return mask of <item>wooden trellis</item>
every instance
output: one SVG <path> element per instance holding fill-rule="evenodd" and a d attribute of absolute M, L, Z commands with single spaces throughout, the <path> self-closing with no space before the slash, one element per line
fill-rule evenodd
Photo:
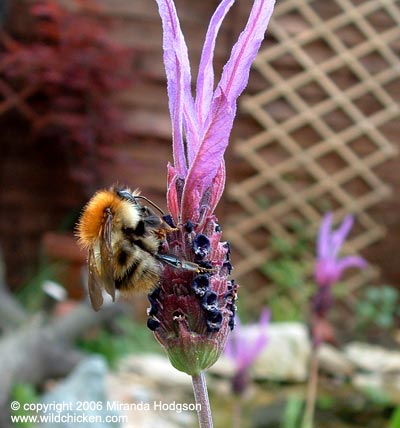
<path fill-rule="evenodd" d="M 0 116 L 5 114 L 14 109 L 29 121 L 33 122 L 39 120 L 39 116 L 29 105 L 26 101 L 35 91 L 36 87 L 33 85 L 27 85 L 23 88 L 18 90 L 14 88 L 2 78 L 0 78 Z M 1 52 L 13 51 L 15 42 L 8 36 L 4 33 L 0 33 L 0 46 Z M 0 72 L 1 74 L 8 65 L 0 56 Z"/>
<path fill-rule="evenodd" d="M 373 1 L 328 0 L 279 0 L 269 27 L 269 39 L 255 61 L 254 67 L 265 82 L 265 88 L 253 95 L 242 98 L 241 107 L 259 123 L 261 131 L 246 140 L 236 142 L 235 151 L 253 172 L 247 178 L 228 187 L 228 194 L 239 212 L 225 234 L 240 257 L 235 265 L 235 276 L 241 276 L 256 271 L 273 256 L 267 240 L 272 234 L 291 240 L 288 224 L 295 219 L 317 229 L 324 211 L 333 210 L 338 221 L 348 212 L 356 214 L 357 222 L 347 248 L 353 251 L 360 251 L 385 236 L 385 229 L 368 211 L 390 194 L 390 189 L 374 171 L 377 167 L 396 154 L 395 148 L 383 130 L 384 125 L 400 118 L 400 110 L 394 89 L 400 85 L 399 43 L 400 39 L 400 3 L 394 0 Z M 377 269 L 371 266 L 368 271 L 353 276 L 350 280 L 355 287 L 376 274 Z"/>

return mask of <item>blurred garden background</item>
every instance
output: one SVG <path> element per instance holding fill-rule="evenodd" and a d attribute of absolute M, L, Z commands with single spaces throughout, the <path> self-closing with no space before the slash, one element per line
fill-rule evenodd
<path fill-rule="evenodd" d="M 400 162 L 398 158 L 400 126 L 400 3 L 396 0 L 280 0 L 277 4 L 265 40 L 252 69 L 248 87 L 239 100 L 238 112 L 226 157 L 227 185 L 217 213 L 226 239 L 231 243 L 233 276 L 240 285 L 238 307 L 242 324 L 256 323 L 265 307 L 270 311 L 266 348 L 252 369 L 252 384 L 240 399 L 229 391 L 233 367 L 225 359 L 208 373 L 211 403 L 217 428 L 232 426 L 232 407 L 242 401 L 242 427 L 300 428 L 311 347 L 309 335 L 310 303 L 316 288 L 313 278 L 316 236 L 324 213 L 333 212 L 335 226 L 349 213 L 356 219 L 342 253 L 361 255 L 369 264 L 364 270 L 349 270 L 333 291 L 335 299 L 329 318 L 334 334 L 320 356 L 320 373 L 315 418 L 315 428 L 343 427 L 400 428 L 400 419 L 400 214 Z M 171 130 L 162 53 L 162 31 L 155 0 L 0 0 L 0 245 L 2 266 L 0 284 L 0 412 L 0 427 L 17 426 L 10 422 L 9 401 L 70 400 L 108 400 L 122 402 L 152 402 L 169 394 L 178 402 L 192 402 L 190 381 L 167 365 L 146 323 L 147 297 L 142 295 L 125 304 L 107 306 L 96 315 L 86 302 L 86 255 L 78 249 L 73 231 L 81 209 L 95 191 L 117 182 L 141 189 L 143 194 L 165 209 L 166 163 L 172 160 Z M 195 75 L 208 22 L 219 1 L 215 0 L 192 1 L 176 0 Z M 223 25 L 215 52 L 214 68 L 220 71 L 250 11 L 250 1 L 237 0 Z M 162 427 L 196 426 L 195 413 L 137 411 L 128 413 L 128 421 L 107 426 Z M 73 395 L 78 390 L 89 389 L 82 395 Z"/>

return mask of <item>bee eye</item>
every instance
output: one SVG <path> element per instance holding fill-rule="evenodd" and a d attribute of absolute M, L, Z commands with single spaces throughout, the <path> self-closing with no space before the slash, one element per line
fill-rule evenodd
<path fill-rule="evenodd" d="M 160 219 L 161 218 L 154 214 L 150 215 L 149 215 L 144 218 L 144 222 L 148 228 L 155 228 L 159 227 L 161 223 Z M 144 225 L 143 226 L 144 228 Z"/>

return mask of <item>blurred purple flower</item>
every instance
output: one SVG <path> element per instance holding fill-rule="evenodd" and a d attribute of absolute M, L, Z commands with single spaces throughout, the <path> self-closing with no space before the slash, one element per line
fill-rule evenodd
<path fill-rule="evenodd" d="M 332 285 L 339 281 L 345 269 L 352 267 L 363 269 L 368 265 L 362 257 L 356 255 L 339 258 L 339 252 L 345 240 L 351 229 L 354 220 L 352 216 L 347 216 L 336 231 L 332 231 L 332 227 L 333 213 L 327 213 L 324 217 L 319 232 L 317 242 L 317 258 L 314 273 L 314 277 L 318 287 L 313 299 L 313 316 L 312 327 L 314 343 L 318 344 L 325 341 L 334 341 L 334 335 L 333 330 L 330 324 L 325 318 L 332 304 L 332 296 L 331 289 Z"/>
<path fill-rule="evenodd" d="M 319 286 L 329 286 L 337 282 L 341 277 L 345 269 L 352 267 L 361 269 L 366 267 L 367 263 L 361 256 L 348 256 L 340 258 L 338 256 L 341 248 L 352 227 L 354 219 L 351 215 L 347 216 L 336 231 L 332 231 L 332 225 L 333 213 L 327 213 L 324 217 L 319 232 L 317 242 L 317 258 L 314 275 L 316 281 Z"/>
<path fill-rule="evenodd" d="M 242 327 L 238 318 L 237 321 L 236 329 L 232 332 L 228 339 L 225 349 L 224 354 L 234 362 L 235 368 L 235 374 L 233 380 L 233 390 L 237 393 L 243 393 L 249 381 L 249 369 L 265 348 L 268 342 L 268 326 L 270 318 L 270 313 L 268 309 L 264 308 L 261 313 L 260 319 L 258 323 L 247 325 L 245 330 Z"/>
<path fill-rule="evenodd" d="M 225 346 L 229 331 L 233 329 L 235 321 L 237 283 L 228 280 L 231 269 L 229 244 L 221 241 L 222 233 L 214 211 L 224 189 L 225 179 L 224 153 L 228 143 L 236 111 L 236 100 L 247 84 L 251 64 L 257 54 L 273 10 L 274 0 L 255 0 L 246 26 L 232 50 L 230 57 L 223 70 L 221 78 L 214 89 L 213 57 L 217 34 L 225 16 L 235 0 L 221 0 L 209 24 L 201 56 L 194 98 L 191 89 L 191 75 L 187 47 L 183 36 L 173 0 L 157 0 L 163 28 L 164 63 L 167 75 L 169 106 L 172 124 L 172 138 L 174 165 L 168 165 L 168 180 L 167 197 L 171 223 L 175 230 L 168 234 L 164 252 L 201 267 L 196 272 L 164 266 L 159 289 L 149 297 L 151 305 L 148 324 L 167 352 L 171 362 L 176 368 L 193 376 L 214 364 Z"/>

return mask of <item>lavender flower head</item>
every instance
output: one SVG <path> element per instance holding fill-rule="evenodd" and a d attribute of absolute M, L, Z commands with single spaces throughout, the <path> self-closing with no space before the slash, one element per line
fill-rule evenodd
<path fill-rule="evenodd" d="M 235 331 L 229 337 L 225 348 L 224 355 L 231 359 L 235 366 L 235 373 L 232 382 L 232 388 L 235 393 L 242 394 L 245 390 L 249 382 L 249 370 L 252 365 L 259 356 L 266 346 L 268 342 L 268 333 L 267 331 L 270 318 L 270 313 L 268 309 L 264 308 L 261 313 L 259 322 L 253 325 L 248 325 L 246 329 L 243 329 L 238 318 Z M 254 335 L 252 330 L 254 327 Z"/>
<path fill-rule="evenodd" d="M 230 329 L 234 326 L 235 305 L 237 285 L 228 279 L 231 270 L 229 245 L 221 241 L 221 231 L 214 211 L 224 189 L 225 179 L 224 153 L 227 146 L 236 111 L 236 100 L 247 84 L 251 64 L 257 54 L 273 9 L 274 0 L 255 0 L 246 26 L 232 50 L 230 57 L 214 90 L 213 54 L 217 35 L 223 20 L 235 0 L 222 0 L 211 19 L 206 35 L 200 62 L 194 98 L 191 89 L 191 75 L 187 48 L 180 26 L 173 0 L 157 0 L 163 27 L 164 62 L 167 76 L 169 105 L 172 124 L 173 165 L 168 164 L 168 182 L 167 197 L 171 223 L 176 227 L 176 231 L 169 234 L 164 251 L 182 260 L 198 264 L 203 270 L 196 272 L 165 266 L 159 288 L 149 297 L 151 305 L 148 324 L 161 344 L 165 347 L 172 364 L 178 369 L 193 376 L 215 363 L 223 349 Z"/>
<path fill-rule="evenodd" d="M 338 281 L 341 277 L 345 269 L 351 267 L 362 268 L 366 267 L 366 261 L 362 258 L 358 256 L 348 256 L 341 258 L 338 257 L 341 248 L 352 227 L 354 219 L 351 215 L 347 216 L 336 231 L 332 231 L 332 221 L 333 217 L 332 213 L 327 213 L 324 217 L 321 225 L 317 241 L 317 260 L 315 268 L 315 279 L 318 285 L 322 287 L 326 286 L 330 286 Z"/>
<path fill-rule="evenodd" d="M 315 266 L 314 275 L 318 288 L 313 301 L 313 311 L 314 315 L 313 328 L 314 341 L 317 343 L 333 338 L 333 333 L 331 327 L 326 321 L 326 316 L 332 304 L 332 300 L 331 289 L 332 285 L 339 281 L 344 271 L 348 268 L 353 267 L 363 269 L 368 265 L 362 257 L 355 255 L 339 258 L 339 253 L 343 244 L 351 229 L 354 219 L 350 215 L 346 217 L 336 231 L 332 231 L 332 227 L 333 213 L 327 213 L 324 217 L 320 228 L 317 240 L 317 258 Z"/>

